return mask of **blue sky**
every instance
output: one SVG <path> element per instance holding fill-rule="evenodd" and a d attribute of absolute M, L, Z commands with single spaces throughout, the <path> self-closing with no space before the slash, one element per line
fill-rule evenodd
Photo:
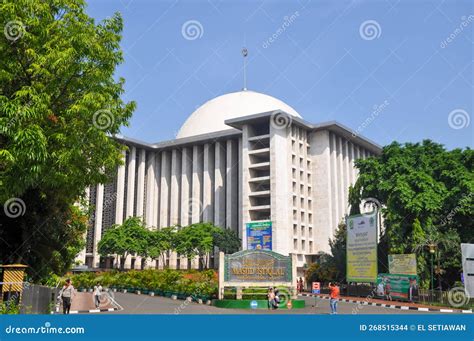
<path fill-rule="evenodd" d="M 429 138 L 444 144 L 449 148 L 473 146 L 474 138 L 473 78 L 474 24 L 474 0 L 408 0 L 336 1 L 324 0 L 210 1 L 88 0 L 88 13 L 99 21 L 119 11 L 125 22 L 122 45 L 125 61 L 117 70 L 117 75 L 126 78 L 125 100 L 136 100 L 137 108 L 128 128 L 122 130 L 123 135 L 151 142 L 172 139 L 188 116 L 205 101 L 222 94 L 240 90 L 243 85 L 241 48 L 245 45 L 248 49 L 248 88 L 277 97 L 296 109 L 308 121 L 314 123 L 337 120 L 383 146 L 393 141 L 414 142 Z M 184 23 L 191 25 L 189 33 L 183 32 Z M 199 34 L 193 36 L 192 24 Z"/>

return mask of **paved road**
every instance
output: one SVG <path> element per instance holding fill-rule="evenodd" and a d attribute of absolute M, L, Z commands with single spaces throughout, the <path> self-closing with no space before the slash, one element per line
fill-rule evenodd
<path fill-rule="evenodd" d="M 271 311 L 260 309 L 255 310 L 245 309 L 227 309 L 187 302 L 180 300 L 173 300 L 169 298 L 159 297 L 154 297 L 143 295 L 115 293 L 115 301 L 124 309 L 120 311 L 110 312 L 110 314 L 270 314 L 328 314 L 330 310 L 328 300 L 310 297 L 302 297 L 306 302 L 306 306 L 304 309 L 282 310 Z M 352 303 L 338 302 L 338 314 L 351 314 L 355 313 L 364 314 L 428 314 L 433 312 L 420 312 L 412 310 L 403 310 L 372 306 L 362 306 L 357 309 L 357 304 Z"/>

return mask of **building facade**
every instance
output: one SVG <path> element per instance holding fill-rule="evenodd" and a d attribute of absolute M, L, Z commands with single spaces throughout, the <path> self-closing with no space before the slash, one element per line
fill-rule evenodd
<path fill-rule="evenodd" d="M 89 203 L 95 208 L 86 237 L 86 247 L 77 258 L 91 267 L 109 267 L 111 260 L 100 259 L 96 248 L 103 232 L 113 225 L 122 223 L 128 216 L 141 216 L 148 227 L 184 226 L 203 221 L 237 231 L 242 240 L 242 248 L 247 249 L 247 224 L 254 222 L 271 222 L 271 242 L 273 251 L 286 255 L 296 253 L 300 275 L 306 264 L 312 263 L 312 257 L 320 252 L 329 252 L 328 240 L 333 236 L 338 225 L 349 212 L 348 190 L 358 177 L 353 161 L 379 154 L 382 150 L 379 146 L 336 122 L 313 124 L 307 122 L 293 109 L 282 101 L 264 94 L 246 90 L 223 95 L 209 101 L 195 111 L 182 126 L 176 139 L 152 144 L 123 137 L 117 138 L 128 147 L 124 155 L 125 164 L 119 167 L 112 183 L 98 185 L 88 190 Z M 172 252 L 167 258 L 167 266 L 184 269 L 197 266 L 197 260 L 190 263 Z M 141 268 L 144 263 L 139 257 L 128 256 L 124 268 Z M 147 261 L 147 267 L 163 267 L 155 261 Z"/>

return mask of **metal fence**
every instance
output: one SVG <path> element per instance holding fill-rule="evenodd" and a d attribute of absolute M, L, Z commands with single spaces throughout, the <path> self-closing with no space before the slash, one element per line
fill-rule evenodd
<path fill-rule="evenodd" d="M 1 282 L 0 285 L 0 292 L 2 292 L 2 302 L 8 306 L 19 305 L 20 309 L 20 314 L 49 314 L 53 309 L 56 297 L 59 293 L 59 289 L 23 282 L 25 283 L 20 283 L 22 290 L 18 292 L 18 283 Z"/>

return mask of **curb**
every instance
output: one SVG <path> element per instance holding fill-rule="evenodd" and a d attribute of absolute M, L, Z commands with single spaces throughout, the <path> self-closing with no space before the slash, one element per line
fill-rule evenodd
<path fill-rule="evenodd" d="M 373 306 L 404 310 L 412 310 L 426 312 L 433 312 L 452 313 L 456 313 L 471 314 L 474 312 L 471 310 L 462 310 L 439 308 L 413 307 L 412 306 L 396 305 L 390 304 L 374 303 L 365 301 L 345 299 L 338 299 L 338 301 L 349 303 L 358 303 L 362 305 L 369 306 Z M 315 297 L 322 299 L 329 300 L 329 297 L 312 294 L 303 293 L 298 296 Z"/>
<path fill-rule="evenodd" d="M 71 310 L 69 314 L 80 314 L 91 313 L 95 313 L 108 312 L 121 310 L 118 308 L 109 308 L 107 309 L 99 309 L 81 310 Z M 51 314 L 60 314 L 62 313 L 58 310 L 54 311 L 56 312 L 52 311 L 51 310 Z"/>

